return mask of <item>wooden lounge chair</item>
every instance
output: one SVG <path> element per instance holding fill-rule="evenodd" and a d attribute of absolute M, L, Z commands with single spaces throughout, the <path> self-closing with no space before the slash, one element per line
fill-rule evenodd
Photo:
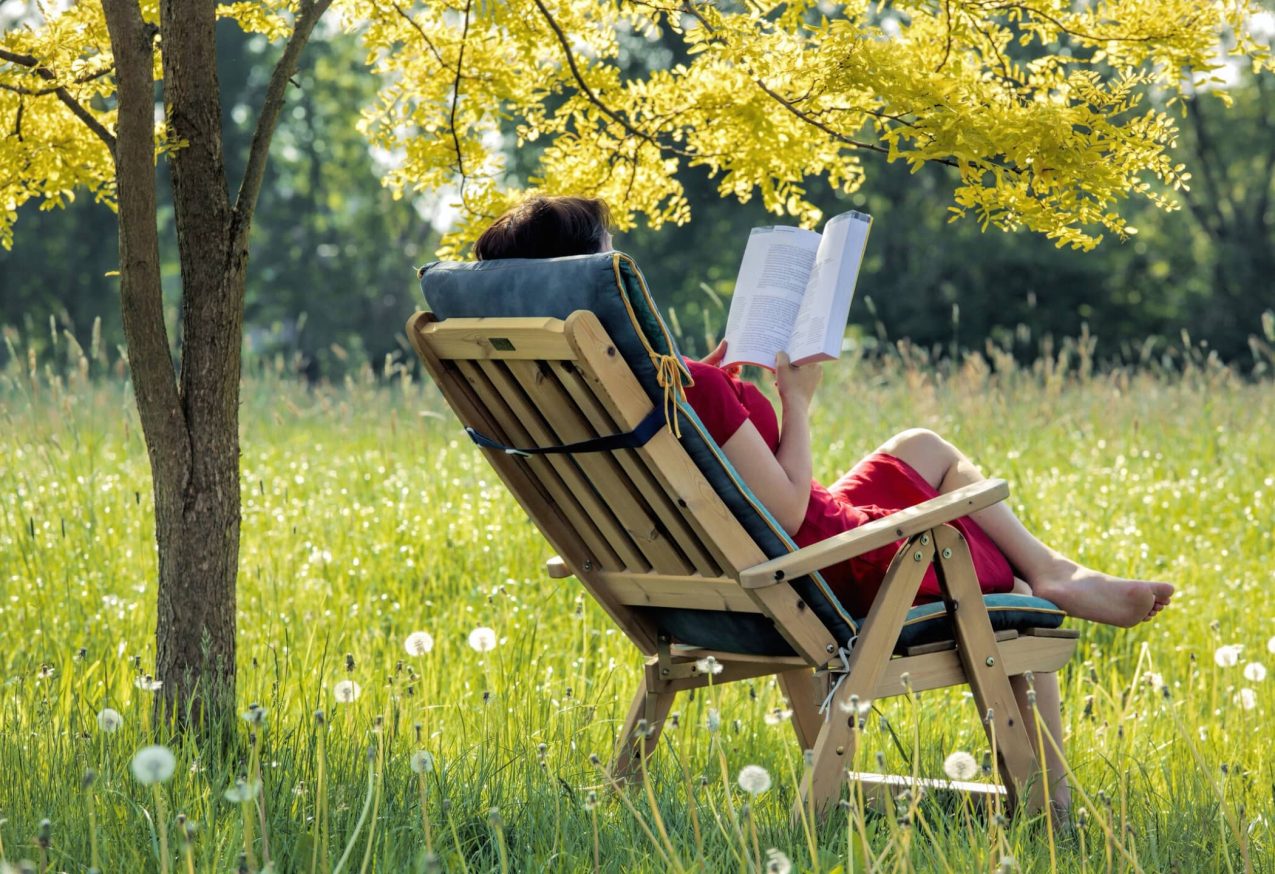
<path fill-rule="evenodd" d="M 815 545 L 769 559 L 665 423 L 637 447 L 601 449 L 587 441 L 633 432 L 650 421 L 654 402 L 593 312 L 576 311 L 565 318 L 446 318 L 419 311 L 408 321 L 406 333 L 463 425 L 485 436 L 487 459 L 559 555 L 548 566 L 551 577 L 575 575 L 646 658 L 642 679 L 617 740 L 612 773 L 623 778 L 639 753 L 635 731 L 644 720 L 646 752 L 653 750 L 677 692 L 709 685 L 695 663 L 711 654 L 722 667 L 712 684 L 775 674 L 792 707 L 792 726 L 802 747 L 814 751 L 794 811 L 808 804 L 823 810 L 840 796 L 857 737 L 847 711 L 852 695 L 865 703 L 905 693 L 904 675 L 913 692 L 967 683 L 994 750 L 1007 802 L 1035 810 L 1041 806 L 1038 760 L 1010 688 L 1010 675 L 1056 671 L 1073 655 L 1075 633 L 1019 622 L 1017 630 L 994 631 L 963 536 L 949 522 L 1007 498 L 1007 484 L 994 479 L 956 491 Z M 870 612 L 847 641 L 820 618 L 808 588 L 795 585 L 801 576 L 895 541 L 903 541 Z M 662 628 L 668 610 L 713 611 L 709 616 L 769 619 L 786 644 L 787 654 L 763 655 L 687 645 Z M 947 633 L 922 645 L 900 646 L 900 636 L 918 621 L 912 606 L 925 569 L 934 564 L 947 609 L 933 609 Z M 557 447 L 552 454 L 526 454 L 535 447 Z"/>

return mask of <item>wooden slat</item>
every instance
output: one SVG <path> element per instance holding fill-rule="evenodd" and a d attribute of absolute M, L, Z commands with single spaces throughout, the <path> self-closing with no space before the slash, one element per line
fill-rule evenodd
<path fill-rule="evenodd" d="M 967 683 L 966 675 L 958 653 L 955 649 L 907 658 L 897 658 L 888 662 L 872 697 L 877 700 L 905 693 L 901 679 L 904 673 L 909 674 L 909 682 L 914 692 Z M 1071 638 L 1021 636 L 998 644 L 999 656 L 1009 677 L 1027 672 L 1048 673 L 1061 669 L 1073 655 L 1078 642 Z"/>
<path fill-rule="evenodd" d="M 647 503 L 647 507 L 661 520 L 669 536 L 692 563 L 695 571 L 704 576 L 720 576 L 724 571 L 699 536 L 688 523 L 683 512 L 643 463 L 637 453 L 631 450 L 621 450 L 614 455 Z M 580 410 L 599 434 L 623 432 L 623 428 L 615 422 L 594 394 L 590 385 L 571 362 L 554 362 L 552 368 L 560 383 L 575 401 Z"/>
<path fill-rule="evenodd" d="M 792 553 L 742 570 L 741 583 L 747 588 L 768 586 L 775 582 L 777 573 L 782 573 L 781 579 L 801 576 L 923 532 L 935 526 L 963 517 L 1008 498 L 1009 491 L 1006 481 L 992 479 L 969 485 L 863 525 Z"/>
<path fill-rule="evenodd" d="M 578 569 L 592 567 L 598 559 L 573 525 L 520 459 L 488 453 L 487 458 L 506 486 L 568 565 Z M 451 407 L 465 424 L 494 431 L 497 425 L 482 406 L 469 383 L 451 366 L 445 366 L 430 347 L 429 332 L 438 326 L 429 312 L 416 312 L 408 320 L 406 330 L 410 341 Z M 651 655 L 657 650 L 657 633 L 650 622 L 627 607 L 614 603 L 607 592 L 592 592 L 599 604 L 644 654 Z"/>
<path fill-rule="evenodd" d="M 741 613 L 760 613 L 760 609 L 744 590 L 732 579 L 649 574 L 641 575 L 618 572 L 599 573 L 598 580 L 610 588 L 617 602 L 633 606 L 674 607 L 707 610 L 722 610 Z"/>
<path fill-rule="evenodd" d="M 943 640 L 904 648 L 902 656 L 915 656 L 955 649 L 957 644 L 955 640 Z M 996 642 L 1001 642 L 1019 637 L 1019 633 L 1015 630 L 1002 630 L 995 633 Z"/>
<path fill-rule="evenodd" d="M 530 469 L 533 477 L 543 484 L 556 504 L 576 529 L 599 565 L 615 569 L 624 568 L 632 556 L 618 552 L 612 541 L 612 532 L 602 527 L 589 508 L 581 505 L 563 474 L 563 469 L 570 461 L 556 456 L 533 456 L 516 460 Z M 492 383 L 482 361 L 458 361 L 453 364 L 473 388 L 498 426 L 498 433 L 488 435 L 507 444 L 535 444 L 536 438 L 524 427 L 523 410 L 511 407 L 501 387 Z M 490 457 L 510 457 L 493 450 L 483 450 Z"/>
<path fill-rule="evenodd" d="M 554 360 L 572 358 L 574 354 L 563 335 L 563 321 L 556 319 L 481 319 L 448 319 L 433 330 L 430 342 L 438 358 L 446 360 L 521 359 L 547 359 Z"/>
<path fill-rule="evenodd" d="M 737 521 L 668 429 L 659 432 L 638 452 L 662 487 L 678 497 L 678 506 L 684 508 L 688 519 L 708 544 L 713 544 L 725 569 L 732 574 L 766 560 L 763 552 Z M 598 396 L 616 423 L 633 429 L 650 410 L 650 401 L 592 313 L 576 312 L 567 319 L 566 336 L 578 355 L 583 375 L 599 386 Z M 776 625 L 790 645 L 811 664 L 817 664 L 830 652 L 835 652 L 838 642 L 790 586 L 783 584 L 754 592 L 752 598 L 776 620 Z"/>
<path fill-rule="evenodd" d="M 579 453 L 572 458 L 597 491 L 605 506 L 611 510 L 651 567 L 658 573 L 674 575 L 691 573 L 694 569 L 686 558 L 668 538 L 658 518 L 650 513 L 640 492 L 618 460 L 610 452 Z M 552 371 L 536 362 L 509 361 L 504 364 L 544 416 L 546 424 L 559 443 L 572 443 L 603 436 L 587 420 L 572 398 L 558 382 Z"/>

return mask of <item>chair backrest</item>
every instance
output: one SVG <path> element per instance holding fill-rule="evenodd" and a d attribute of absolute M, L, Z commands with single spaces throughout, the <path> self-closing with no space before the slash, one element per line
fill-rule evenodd
<path fill-rule="evenodd" d="M 821 655 L 853 634 L 854 624 L 817 575 L 750 592 L 738 586 L 738 571 L 795 547 L 740 479 L 672 383 L 689 378 L 635 265 L 620 252 L 574 258 L 433 265 L 424 271 L 423 288 L 434 313 L 414 316 L 408 334 L 463 422 L 509 446 L 549 446 L 630 431 L 658 404 L 665 404 L 681 438 L 665 427 L 642 449 L 523 458 L 489 450 L 490 460 L 557 550 L 633 640 L 648 651 L 660 634 L 712 649 L 763 654 Z"/>

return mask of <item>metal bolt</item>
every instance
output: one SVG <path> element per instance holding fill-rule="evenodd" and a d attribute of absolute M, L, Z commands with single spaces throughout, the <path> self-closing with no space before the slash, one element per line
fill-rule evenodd
<path fill-rule="evenodd" d="M 667 668 L 663 668 L 665 669 L 661 669 L 661 675 L 666 676 L 670 675 L 670 670 Z"/>
<path fill-rule="evenodd" d="M 921 545 L 928 545 L 930 541 L 930 538 L 928 534 L 923 534 L 920 539 Z"/>
<path fill-rule="evenodd" d="M 913 557 L 914 561 L 920 562 L 924 554 L 919 550 L 914 553 Z"/>
<path fill-rule="evenodd" d="M 989 655 L 986 659 L 986 665 L 990 667 L 995 665 L 995 658 Z"/>
<path fill-rule="evenodd" d="M 944 548 L 941 554 L 944 559 L 950 559 L 952 556 L 952 550 L 949 548 Z"/>
<path fill-rule="evenodd" d="M 828 643 L 825 648 L 827 653 L 831 654 L 835 652 L 835 648 L 834 644 Z"/>
<path fill-rule="evenodd" d="M 591 560 L 585 560 L 583 564 L 583 569 L 588 572 L 593 570 L 593 564 Z"/>
<path fill-rule="evenodd" d="M 845 750 L 844 746 L 838 746 L 835 751 L 838 756 L 844 755 Z"/>

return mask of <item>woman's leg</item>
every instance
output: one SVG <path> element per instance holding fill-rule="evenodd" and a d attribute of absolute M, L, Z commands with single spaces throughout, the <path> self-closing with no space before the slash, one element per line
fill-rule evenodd
<path fill-rule="evenodd" d="M 972 515 L 1026 582 L 1032 594 L 1051 600 L 1072 616 L 1127 627 L 1150 618 L 1168 604 L 1173 592 L 1171 584 L 1118 578 L 1087 568 L 1044 544 L 1023 526 L 1006 503 L 1001 502 Z M 934 432 L 923 429 L 910 429 L 894 436 L 878 449 L 908 463 L 941 494 L 984 479 L 977 467 L 956 448 Z"/>

